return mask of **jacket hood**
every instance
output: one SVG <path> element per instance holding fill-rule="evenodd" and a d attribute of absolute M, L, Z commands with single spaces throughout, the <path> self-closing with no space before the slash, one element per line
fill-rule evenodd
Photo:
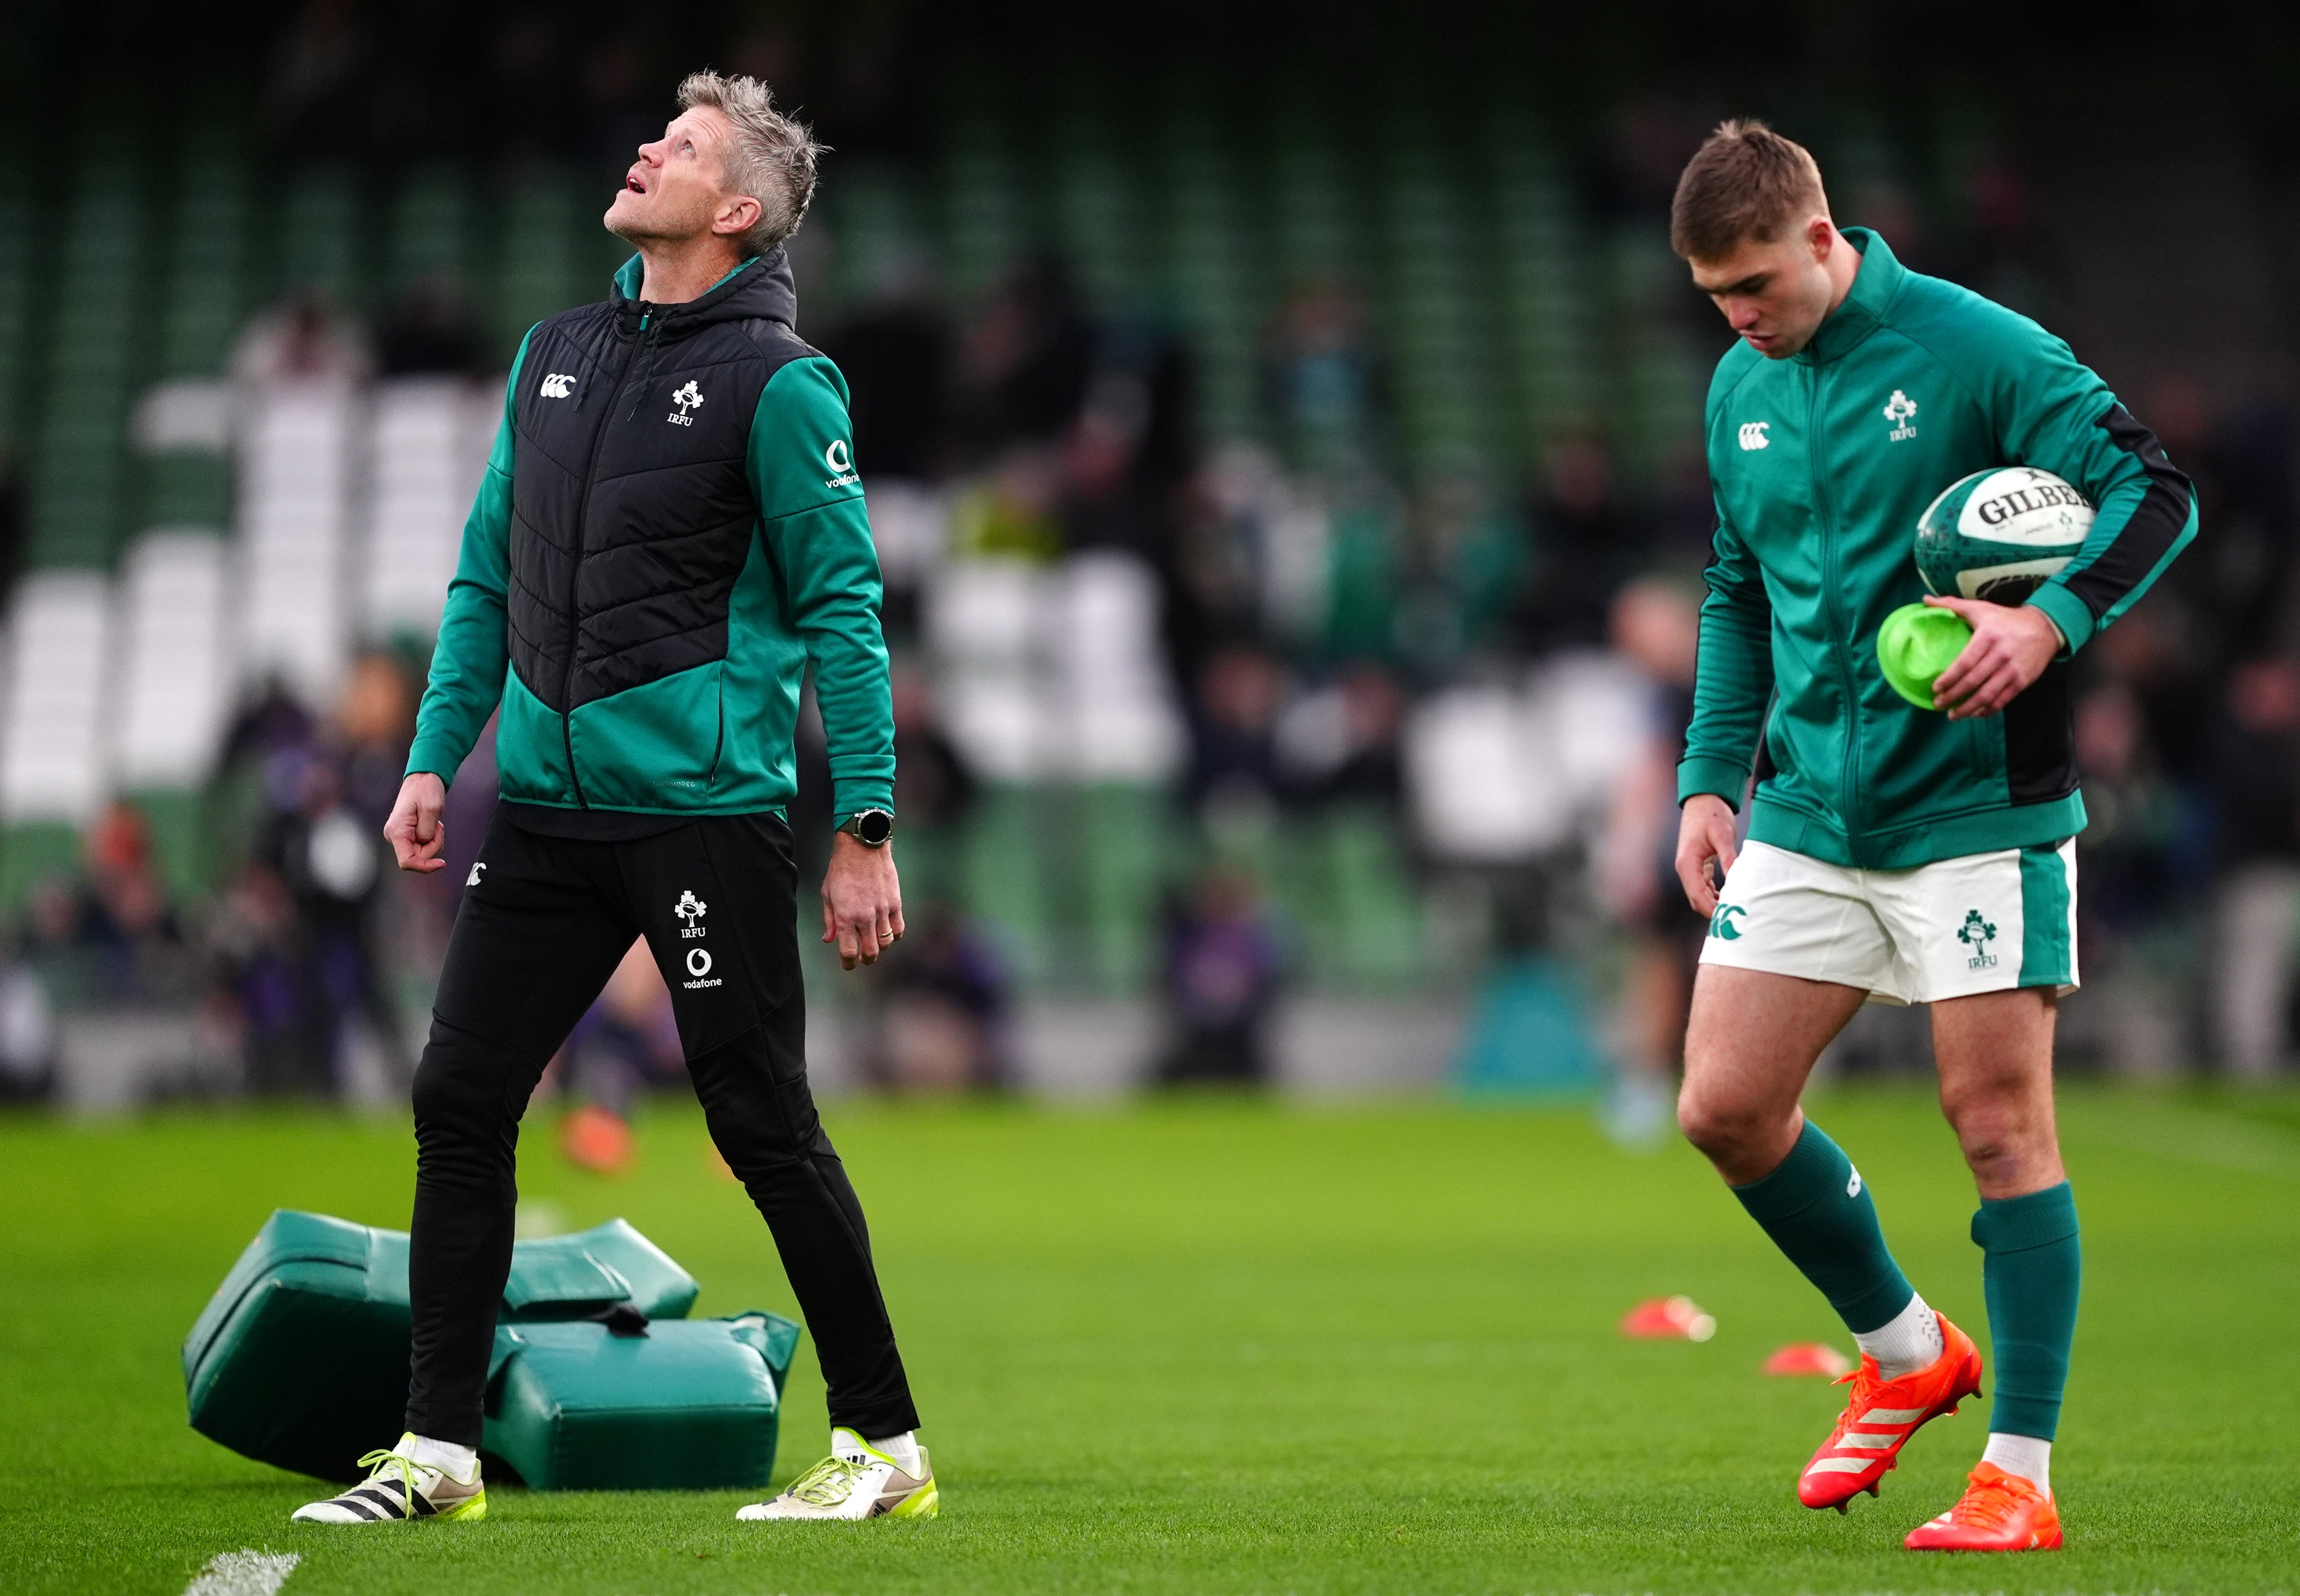
<path fill-rule="evenodd" d="M 765 255 L 746 260 L 694 301 L 652 308 L 666 331 L 689 331 L 718 322 L 762 318 L 796 328 L 796 288 L 786 249 L 779 244 Z M 643 271 L 641 260 L 636 254 L 614 273 L 611 297 L 619 322 L 635 327 L 638 318 Z"/>

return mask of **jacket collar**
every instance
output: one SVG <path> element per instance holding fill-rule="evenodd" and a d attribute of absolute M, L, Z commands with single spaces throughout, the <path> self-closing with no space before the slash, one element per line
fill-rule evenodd
<path fill-rule="evenodd" d="M 796 297 L 793 276 L 785 249 L 779 244 L 765 255 L 746 260 L 696 299 L 682 304 L 654 306 L 653 321 L 665 331 L 688 331 L 719 322 L 762 318 L 796 325 Z M 637 326 L 644 275 L 641 259 L 636 254 L 615 272 L 609 299 L 620 321 Z"/>
<path fill-rule="evenodd" d="M 1865 228 L 1842 229 L 1845 237 L 1862 255 L 1862 263 L 1846 298 L 1823 322 L 1810 341 L 1792 359 L 1810 364 L 1828 364 L 1850 352 L 1879 326 L 1907 273 L 1879 233 Z"/>

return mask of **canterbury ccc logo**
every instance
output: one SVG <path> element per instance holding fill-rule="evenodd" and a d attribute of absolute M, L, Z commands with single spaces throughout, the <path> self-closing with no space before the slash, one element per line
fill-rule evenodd
<path fill-rule="evenodd" d="M 575 378 L 571 373 L 547 373 L 540 386 L 540 397 L 546 398 L 563 398 L 571 396 Z"/>
<path fill-rule="evenodd" d="M 1760 421 L 1741 423 L 1738 432 L 1738 447 L 1745 451 L 1761 450 L 1769 447 L 1770 440 L 1766 434 L 1770 422 Z"/>

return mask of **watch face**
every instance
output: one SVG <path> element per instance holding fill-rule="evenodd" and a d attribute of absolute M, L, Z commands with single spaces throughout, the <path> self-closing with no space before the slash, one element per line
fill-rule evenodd
<path fill-rule="evenodd" d="M 862 812 L 855 816 L 855 833 L 859 840 L 871 846 L 879 846 L 890 839 L 893 827 L 892 817 L 884 811 L 871 810 Z"/>

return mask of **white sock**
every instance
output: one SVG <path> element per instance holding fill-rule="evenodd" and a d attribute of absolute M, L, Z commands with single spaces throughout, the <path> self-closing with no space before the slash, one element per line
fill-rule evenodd
<path fill-rule="evenodd" d="M 2014 1433 L 1990 1432 L 1982 1459 L 2020 1478 L 2028 1480 L 2050 1497 L 2049 1470 L 2052 1442 L 2043 1439 Z"/>
<path fill-rule="evenodd" d="M 477 1468 L 479 1458 L 475 1449 L 413 1435 L 405 1454 L 420 1466 L 437 1469 L 454 1477 L 460 1483 L 468 1483 Z"/>
<path fill-rule="evenodd" d="M 832 1430 L 831 1449 L 834 1455 L 856 1461 L 862 1456 L 862 1449 L 865 1444 L 872 1450 L 891 1460 L 913 1478 L 922 1477 L 922 1465 L 914 1431 L 906 1431 L 896 1435 L 867 1441 L 852 1429 L 838 1427 Z"/>
<path fill-rule="evenodd" d="M 1854 1338 L 1862 1351 L 1876 1359 L 1881 1375 L 1888 1381 L 1926 1367 L 1941 1357 L 1945 1349 L 1938 1319 L 1919 1294 L 1913 1293 L 1908 1304 L 1889 1321 L 1871 1332 L 1856 1333 Z"/>

